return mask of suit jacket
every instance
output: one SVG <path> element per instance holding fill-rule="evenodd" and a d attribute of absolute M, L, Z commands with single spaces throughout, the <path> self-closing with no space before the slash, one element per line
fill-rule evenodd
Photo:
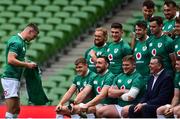
<path fill-rule="evenodd" d="M 154 85 L 153 90 L 152 88 L 154 77 L 155 76 L 151 75 L 149 80 L 148 81 L 147 85 L 147 89 L 143 97 L 140 102 L 143 103 L 147 103 L 149 105 L 154 105 L 159 106 L 171 103 L 172 97 L 173 99 L 174 92 L 174 88 L 173 79 L 169 73 L 164 69 L 159 76 L 156 81 Z"/>

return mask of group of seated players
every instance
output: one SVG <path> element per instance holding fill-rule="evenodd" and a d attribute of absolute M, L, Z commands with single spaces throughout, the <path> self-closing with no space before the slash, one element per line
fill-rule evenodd
<path fill-rule="evenodd" d="M 107 29 L 101 27 L 96 29 L 94 35 L 94 45 L 86 51 L 84 56 L 77 59 L 74 64 L 77 74 L 74 78 L 73 83 L 69 89 L 62 98 L 56 108 L 57 118 L 62 118 L 66 115 L 75 118 L 85 117 L 90 118 L 100 117 L 98 118 L 107 117 L 114 118 L 123 117 L 136 118 L 140 117 L 147 118 L 160 118 L 171 117 L 180 118 L 180 18 L 176 3 L 171 0 L 166 0 L 163 5 L 165 18 L 153 15 L 155 11 L 153 1 L 149 0 L 144 0 L 142 8 L 144 19 L 137 21 L 134 27 L 134 32 L 131 37 L 132 37 L 131 43 L 127 44 L 126 39 L 122 39 L 123 31 L 123 26 L 119 23 L 112 23 L 110 31 L 111 31 L 112 42 L 108 42 L 108 34 Z M 77 95 L 74 100 L 69 102 L 72 96 L 77 91 Z"/>

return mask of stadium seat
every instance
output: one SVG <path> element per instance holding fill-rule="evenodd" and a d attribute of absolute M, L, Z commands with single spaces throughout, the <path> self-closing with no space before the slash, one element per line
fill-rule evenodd
<path fill-rule="evenodd" d="M 11 5 L 6 9 L 9 11 L 15 12 L 17 14 L 19 12 L 23 11 L 23 7 L 19 5 Z"/>
<path fill-rule="evenodd" d="M 141 19 L 143 18 L 143 14 L 142 11 L 134 11 L 132 15 L 133 15 L 134 18 Z"/>
<path fill-rule="evenodd" d="M 133 32 L 134 28 L 134 26 L 132 25 L 127 24 L 123 24 L 123 30 L 125 34 L 125 36 L 128 36 L 129 37 L 131 32 Z"/>
<path fill-rule="evenodd" d="M 1 43 L 0 46 L 0 52 L 1 54 L 3 50 L 4 51 L 6 47 L 6 44 Z"/>
<path fill-rule="evenodd" d="M 16 4 L 19 5 L 23 6 L 24 7 L 28 6 L 32 4 L 32 1 L 30 0 L 16 0 Z"/>
<path fill-rule="evenodd" d="M 49 31 L 53 30 L 53 26 L 49 24 L 41 24 L 37 27 L 39 27 L 40 31 L 44 31 L 46 33 Z"/>
<path fill-rule="evenodd" d="M 54 82 L 55 82 L 57 87 L 59 86 L 61 82 L 66 82 L 66 78 L 63 76 L 49 76 L 47 80 Z"/>
<path fill-rule="evenodd" d="M 27 19 L 32 18 L 34 16 L 32 12 L 22 11 L 23 12 L 19 12 L 17 16 L 20 17 Z"/>
<path fill-rule="evenodd" d="M 7 22 L 6 19 L 7 18 L 1 18 L 0 16 L 0 24 L 3 24 Z"/>
<path fill-rule="evenodd" d="M 2 24 L 0 27 L 1 30 L 4 30 L 8 32 L 9 33 L 14 30 L 16 30 L 16 25 L 12 24 Z"/>
<path fill-rule="evenodd" d="M 42 84 L 43 88 L 49 89 L 48 90 L 49 92 L 54 88 L 56 87 L 56 83 L 49 80 L 42 80 Z"/>
<path fill-rule="evenodd" d="M 29 5 L 31 6 L 27 6 L 25 10 L 28 12 L 31 12 L 35 14 L 42 11 L 42 7 L 37 5 Z"/>
<path fill-rule="evenodd" d="M 75 75 L 74 70 L 66 69 L 60 69 L 56 71 L 56 75 L 59 75 L 67 77 L 66 78 L 66 80 L 69 80 L 69 77 L 73 75 Z"/>
<path fill-rule="evenodd" d="M 67 81 L 65 82 L 61 82 L 59 86 L 60 87 L 67 89 L 65 90 L 70 89 L 68 88 L 72 85 L 72 81 Z M 73 80 L 73 79 L 72 78 L 72 80 Z"/>
<path fill-rule="evenodd" d="M 17 26 L 21 24 L 24 24 L 25 23 L 25 19 L 16 17 L 12 18 L 9 20 L 9 23 L 14 24 Z"/>
<path fill-rule="evenodd" d="M 54 14 L 54 17 L 57 18 L 62 18 L 63 21 L 65 18 L 68 18 L 72 15 L 68 12 L 66 12 L 60 11 L 62 12 L 58 12 Z"/>
<path fill-rule="evenodd" d="M 43 61 L 40 55 L 39 56 L 39 52 L 36 50 L 28 49 L 26 53 L 27 58 L 32 61 L 39 63 Z"/>
<path fill-rule="evenodd" d="M 133 18 L 128 18 L 125 23 L 125 24 L 134 25 L 135 25 L 135 23 L 139 20 L 141 19 Z"/>
<path fill-rule="evenodd" d="M 0 0 L 0 5 L 1 5 L 6 7 L 13 4 L 13 1 L 11 0 Z"/>
<path fill-rule="evenodd" d="M 3 12 L 5 10 L 5 6 L 0 6 L 0 12 Z"/>
<path fill-rule="evenodd" d="M 49 5 L 50 3 L 50 1 L 48 0 L 35 0 L 34 3 L 34 5 L 38 5 L 44 7 Z"/>
<path fill-rule="evenodd" d="M 6 18 L 9 19 L 15 17 L 15 13 L 13 12 L 8 11 L 4 11 L 0 13 L 0 17 L 2 18 Z"/>
<path fill-rule="evenodd" d="M 81 0 L 72 0 L 70 4 L 76 6 L 80 7 L 79 8 L 87 5 L 87 1 L 83 0 L 85 1 Z"/>
<path fill-rule="evenodd" d="M 96 7 L 94 6 L 85 6 L 81 8 L 81 11 L 86 12 L 91 14 L 90 18 L 92 18 L 88 20 L 91 21 L 93 23 L 97 22 L 95 21 L 98 20 L 99 16 L 98 18 L 98 11 Z"/>
<path fill-rule="evenodd" d="M 36 16 L 36 17 L 45 18 L 46 19 L 52 17 L 52 13 L 51 12 L 41 11 L 43 12 L 38 12 Z"/>
<path fill-rule="evenodd" d="M 63 7 L 63 9 L 62 10 L 66 12 L 70 12 L 71 13 L 79 11 L 79 8 L 76 6 L 69 6 L 71 5 Z"/>
<path fill-rule="evenodd" d="M 45 7 L 44 10 L 44 11 L 49 12 L 56 13 L 54 12 L 59 12 L 61 9 L 59 6 L 55 5 L 49 5 Z"/>
<path fill-rule="evenodd" d="M 46 21 L 47 24 L 50 24 L 54 26 L 58 26 L 57 25 L 62 23 L 62 19 L 60 18 L 48 18 Z"/>
<path fill-rule="evenodd" d="M 55 5 L 59 5 L 57 6 L 63 7 L 69 5 L 69 1 L 67 0 L 60 0 L 62 1 L 58 0 L 54 0 L 52 4 Z"/>
<path fill-rule="evenodd" d="M 31 18 L 27 21 L 32 22 L 38 24 L 38 25 L 43 24 L 45 23 L 43 22 L 45 22 L 43 18 L 39 18 L 35 17 L 37 18 Z"/>

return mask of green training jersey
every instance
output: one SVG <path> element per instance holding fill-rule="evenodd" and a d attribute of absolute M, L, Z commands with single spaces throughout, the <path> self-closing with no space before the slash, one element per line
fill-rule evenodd
<path fill-rule="evenodd" d="M 156 56 L 161 56 L 164 64 L 164 67 L 169 70 L 172 70 L 171 60 L 169 54 L 173 53 L 174 51 L 174 45 L 173 41 L 169 36 L 165 35 L 163 35 L 158 38 L 157 37 L 153 35 L 150 40 L 152 40 L 149 43 L 148 49 L 151 54 L 151 57 Z"/>
<path fill-rule="evenodd" d="M 149 40 L 147 38 L 145 41 L 141 41 L 137 39 L 134 47 L 134 51 L 133 54 L 135 58 L 136 64 L 136 70 L 143 76 L 148 76 L 150 72 L 149 68 L 150 58 L 150 53 L 149 53 L 147 45 Z"/>
<path fill-rule="evenodd" d="M 14 66 L 10 64 L 8 64 L 7 59 L 9 51 L 10 52 L 12 52 L 16 54 L 17 55 L 16 59 L 17 57 L 17 60 L 21 61 L 25 61 L 26 45 L 25 41 L 18 35 L 14 35 L 16 36 L 13 36 L 8 40 L 6 50 L 6 62 L 3 75 L 2 76 L 2 77 L 13 78 L 20 80 L 23 70 L 23 67 Z"/>
<path fill-rule="evenodd" d="M 73 81 L 73 86 L 74 84 L 77 88 L 78 92 L 79 92 L 87 85 L 89 81 L 94 80 L 94 79 L 96 76 L 97 75 L 93 72 L 89 70 L 88 70 L 87 74 L 85 76 L 81 76 L 79 75 L 75 76 L 74 80 Z"/>
<path fill-rule="evenodd" d="M 115 86 L 116 86 L 120 89 L 128 89 L 128 90 L 132 88 L 133 87 L 139 89 L 140 91 L 136 98 L 132 101 L 123 101 L 123 100 L 119 98 L 118 101 L 118 105 L 123 106 L 124 106 L 132 104 L 138 103 L 140 99 L 143 95 L 145 90 L 145 82 L 141 75 L 136 71 L 134 71 L 134 72 L 130 74 L 126 74 L 122 73 L 120 74 L 116 77 L 115 78 L 113 84 Z"/>
<path fill-rule="evenodd" d="M 176 58 L 180 60 L 180 36 L 175 36 L 174 43 L 174 47 Z"/>
<path fill-rule="evenodd" d="M 166 21 L 162 24 L 164 24 L 162 29 L 163 29 L 164 32 L 168 32 L 173 30 L 175 26 L 175 19 L 171 19 L 173 20 L 164 20 Z"/>
<path fill-rule="evenodd" d="M 111 72 L 107 70 L 105 74 L 103 75 L 98 74 L 94 80 L 90 82 L 89 83 L 89 84 L 92 88 L 93 94 L 95 94 L 95 96 L 99 95 L 99 92 L 100 94 L 102 88 L 106 86 L 110 87 L 111 86 L 113 82 L 114 76 Z M 106 97 L 106 98 L 101 101 L 100 103 L 103 104 L 113 104 L 113 99 L 111 98 Z"/>
<path fill-rule="evenodd" d="M 176 72 L 174 83 L 175 87 L 176 88 L 180 90 L 180 72 Z"/>
<path fill-rule="evenodd" d="M 132 50 L 131 50 L 130 46 L 121 39 L 121 41 L 117 42 L 119 43 L 113 42 L 110 44 L 109 45 L 107 52 L 108 58 L 110 62 L 109 69 L 113 74 L 117 75 L 123 72 L 122 67 L 122 60 L 124 56 L 132 54 Z"/>
<path fill-rule="evenodd" d="M 94 72 L 97 72 L 96 69 L 94 61 L 93 62 L 92 58 L 90 54 L 90 51 L 93 50 L 96 52 L 96 56 L 98 57 L 99 56 L 105 56 L 107 51 L 108 45 L 109 44 L 106 44 L 102 47 L 100 47 L 94 46 L 89 49 L 85 52 L 85 56 L 84 56 L 87 61 L 89 69 Z"/>

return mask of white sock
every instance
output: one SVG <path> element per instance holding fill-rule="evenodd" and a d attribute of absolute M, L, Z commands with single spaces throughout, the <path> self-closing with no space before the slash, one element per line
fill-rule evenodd
<path fill-rule="evenodd" d="M 5 118 L 10 118 L 11 119 L 15 116 L 11 113 L 7 112 L 5 114 Z"/>
<path fill-rule="evenodd" d="M 88 113 L 90 114 L 86 114 L 87 118 L 88 119 L 95 119 L 95 115 L 92 113 Z"/>
<path fill-rule="evenodd" d="M 56 119 L 63 119 L 64 118 L 63 115 L 59 114 L 56 114 Z"/>
<path fill-rule="evenodd" d="M 160 119 L 164 119 L 167 118 L 163 115 L 161 115 L 157 114 L 157 118 Z"/>
<path fill-rule="evenodd" d="M 173 116 L 175 117 L 173 118 L 178 119 L 178 116 L 176 115 Z"/>
<path fill-rule="evenodd" d="M 71 118 L 76 119 L 80 119 L 81 117 L 77 114 L 73 114 L 75 115 L 71 115 Z"/>

